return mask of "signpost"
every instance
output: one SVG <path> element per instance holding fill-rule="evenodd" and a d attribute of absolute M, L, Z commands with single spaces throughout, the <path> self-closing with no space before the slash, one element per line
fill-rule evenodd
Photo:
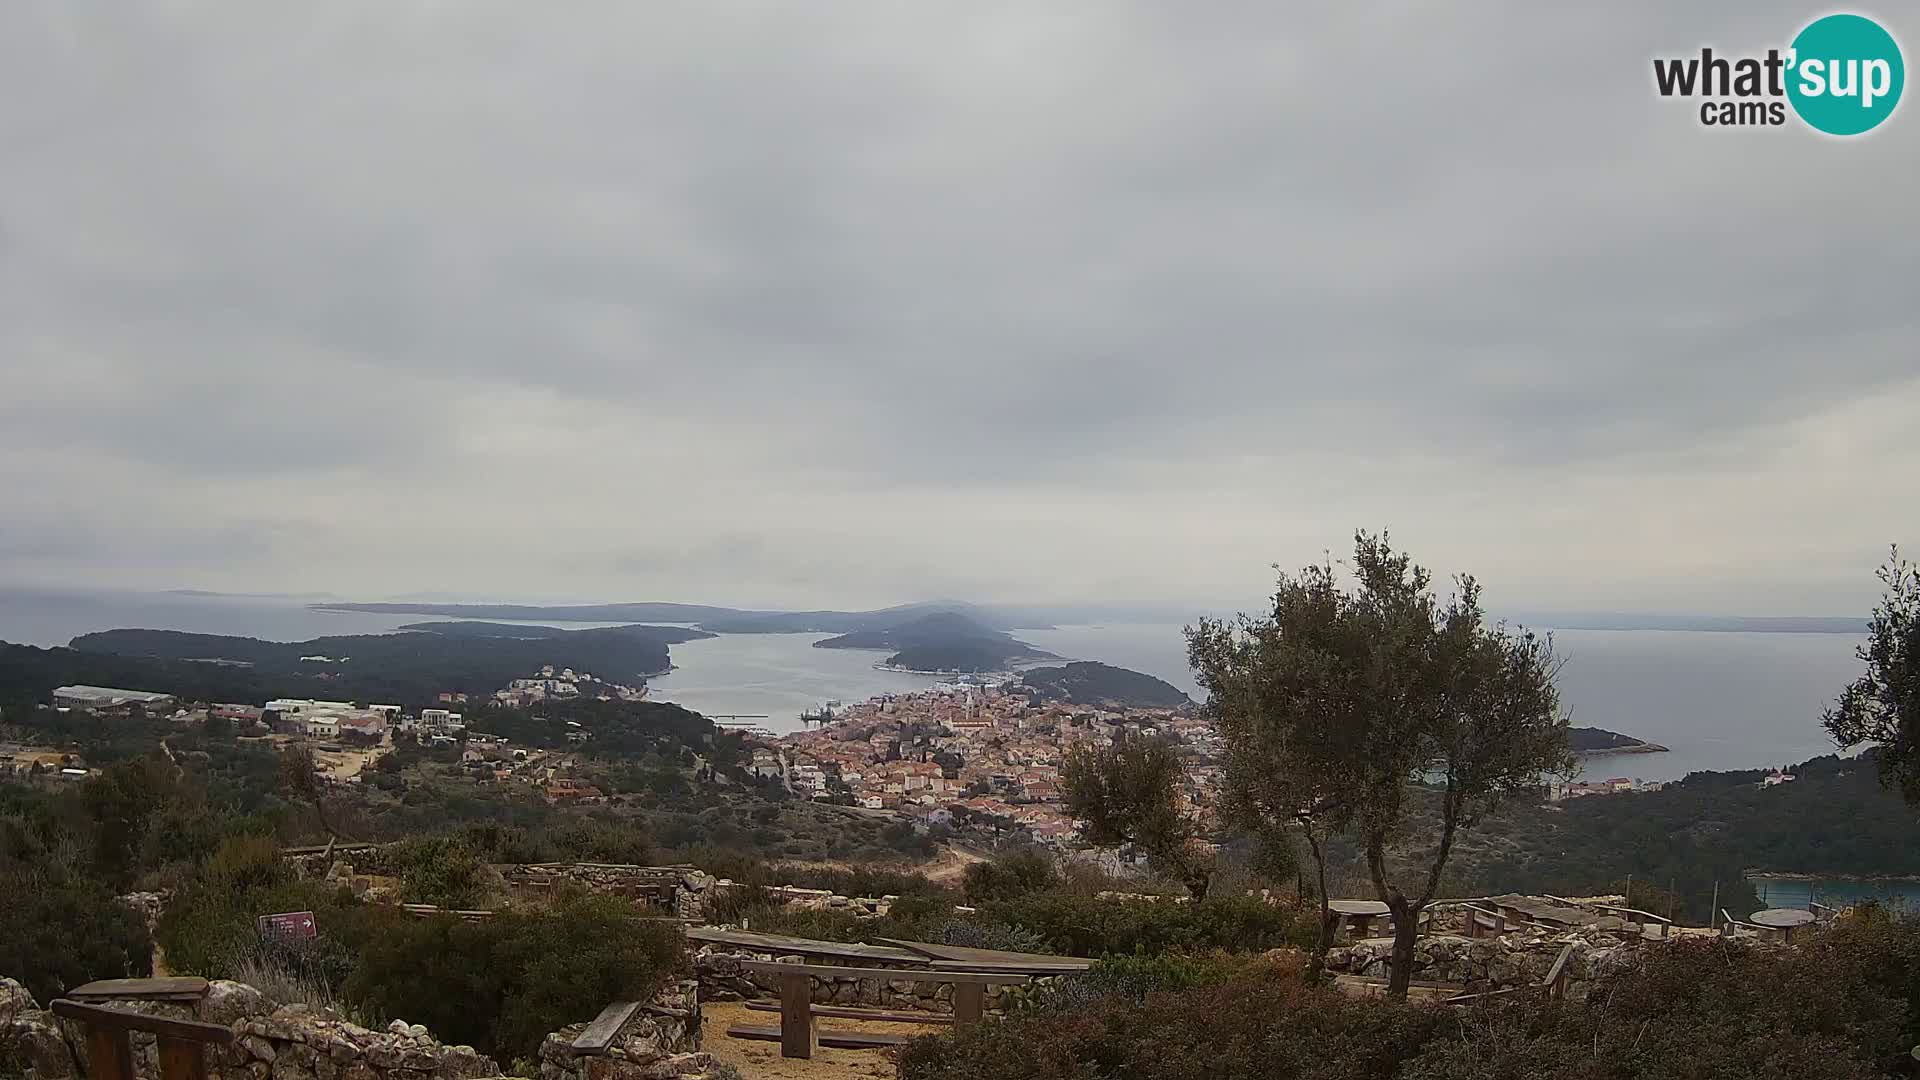
<path fill-rule="evenodd" d="M 262 915 L 257 920 L 257 928 L 261 938 L 290 942 L 314 940 L 317 936 L 317 928 L 313 911 L 296 912 Z"/>

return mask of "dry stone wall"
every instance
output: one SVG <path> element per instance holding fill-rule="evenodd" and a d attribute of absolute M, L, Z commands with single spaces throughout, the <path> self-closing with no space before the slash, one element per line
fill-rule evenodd
<path fill-rule="evenodd" d="M 914 981 L 914 968 L 900 967 L 901 977 L 892 979 L 856 978 L 813 978 L 812 1002 L 822 1005 L 845 1005 L 951 1014 L 953 986 Z M 722 947 L 706 946 L 694 953 L 693 962 L 702 1000 L 725 1001 L 779 997 L 779 978 L 774 975 L 752 973 L 743 965 L 748 961 L 780 961 L 829 966 L 849 966 L 827 958 L 747 951 L 736 946 Z M 1004 1011 L 1027 988 L 991 985 L 986 987 L 985 1004 L 988 1011 Z M 894 967 L 885 961 L 862 959 L 857 965 L 865 968 Z M 1034 985 L 1042 985 L 1052 980 L 1035 979 Z"/>
<path fill-rule="evenodd" d="M 237 1037 L 231 1045 L 207 1047 L 208 1074 L 212 1080 L 469 1080 L 500 1075 L 498 1064 L 468 1046 L 445 1046 L 419 1026 L 397 1021 L 387 1030 L 373 1031 L 348 1022 L 327 1011 L 304 1005 L 275 1006 L 253 987 L 217 980 L 198 1003 L 121 1002 L 113 1007 L 127 1011 L 231 1026 Z M 87 1073 L 87 1042 L 84 1026 L 41 1010 L 19 983 L 0 979 L 0 999 L 11 999 L 13 1008 L 0 1014 L 18 1046 L 32 1080 L 76 1080 Z M 131 1037 L 137 1076 L 143 1080 L 157 1080 L 159 1074 L 154 1037 L 137 1031 Z"/>
<path fill-rule="evenodd" d="M 121 1002 L 115 1009 L 230 1026 L 237 1036 L 231 1045 L 206 1047 L 210 1080 L 476 1080 L 501 1076 L 499 1064 L 468 1046 L 445 1046 L 419 1025 L 398 1021 L 377 1031 L 353 1024 L 326 1010 L 299 1004 L 277 1006 L 253 987 L 217 980 L 198 1003 Z M 701 1036 L 698 984 L 689 978 L 669 987 L 628 1019 L 604 1054 L 584 1055 L 572 1051 L 571 1042 L 587 1025 L 575 1024 L 549 1035 L 539 1051 L 541 1080 L 718 1080 L 721 1070 L 698 1048 Z M 0 977 L 0 1066 L 10 1058 L 29 1080 L 81 1080 L 88 1068 L 84 1026 L 51 1015 L 18 982 Z M 135 1032 L 132 1038 L 138 1080 L 159 1080 L 154 1037 Z"/>
<path fill-rule="evenodd" d="M 703 1077 L 715 1069 L 710 1055 L 699 1051 L 701 1037 L 698 986 L 694 980 L 685 980 L 664 991 L 621 1026 L 605 1052 L 583 1053 L 573 1049 L 572 1043 L 588 1025 L 584 1023 L 573 1024 L 549 1035 L 539 1049 L 540 1080 L 669 1080 L 682 1077 Z"/>
<path fill-rule="evenodd" d="M 1587 929 L 1563 932 L 1525 931 L 1494 937 L 1471 938 L 1442 934 L 1424 936 L 1416 942 L 1413 980 L 1461 985 L 1471 992 L 1540 985 L 1564 948 L 1573 945 L 1565 971 L 1567 997 L 1571 1000 L 1584 1000 L 1593 979 L 1630 955 L 1639 942 L 1604 930 Z M 1355 975 L 1385 978 L 1390 967 L 1393 941 L 1383 938 L 1360 941 L 1328 952 L 1328 969 Z"/>
<path fill-rule="evenodd" d="M 705 918 L 706 899 L 716 879 L 692 866 L 653 867 L 625 864 L 565 863 L 561 864 L 518 864 L 498 867 L 509 888 L 517 894 L 539 896 L 564 883 L 579 885 L 594 893 L 623 896 L 654 903 L 683 918 L 699 921 Z"/>

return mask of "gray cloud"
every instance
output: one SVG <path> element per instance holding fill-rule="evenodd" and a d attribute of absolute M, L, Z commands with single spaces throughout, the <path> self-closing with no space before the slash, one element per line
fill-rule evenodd
<path fill-rule="evenodd" d="M 1272 563 L 1306 562 L 1358 525 L 1389 525 L 1439 569 L 1474 569 L 1513 604 L 1829 612 L 1864 604 L 1881 545 L 1916 533 L 1912 418 L 1920 408 L 1914 119 L 1848 144 L 1793 131 L 1710 131 L 1650 89 L 1650 56 L 1776 45 L 1811 14 L 1791 5 L 1487 5 L 1461 12 L 1361 3 L 1309 14 L 1256 4 L 658 6 L 388 3 L 121 5 L 110 11 L 30 0 L 0 14 L 0 580 L 850 605 L 931 596 L 1253 604 Z"/>

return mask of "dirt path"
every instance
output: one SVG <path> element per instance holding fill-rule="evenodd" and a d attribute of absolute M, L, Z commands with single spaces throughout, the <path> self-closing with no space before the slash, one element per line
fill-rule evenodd
<path fill-rule="evenodd" d="M 740 1002 L 707 1002 L 702 1005 L 702 1050 L 712 1054 L 717 1061 L 734 1065 L 749 1080 L 867 1080 L 896 1077 L 896 1051 L 818 1048 L 812 1060 L 782 1059 L 778 1042 L 737 1039 L 725 1035 L 732 1025 L 777 1026 L 780 1020 L 777 1013 L 750 1011 Z M 938 1033 L 940 1027 L 843 1019 L 820 1018 L 819 1025 L 833 1030 L 908 1034 Z"/>
<path fill-rule="evenodd" d="M 987 857 L 950 843 L 943 847 L 938 857 L 930 864 L 921 869 L 930 880 L 945 884 L 957 883 L 963 876 L 968 866 L 988 861 Z"/>

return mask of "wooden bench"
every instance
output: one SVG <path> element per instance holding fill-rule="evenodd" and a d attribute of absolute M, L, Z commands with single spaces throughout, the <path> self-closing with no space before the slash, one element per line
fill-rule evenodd
<path fill-rule="evenodd" d="M 1485 932 L 1497 936 L 1503 935 L 1508 929 L 1508 918 L 1505 912 L 1486 908 L 1472 903 L 1459 905 L 1466 911 L 1466 929 L 1468 938 L 1478 938 Z"/>
<path fill-rule="evenodd" d="M 817 1011 L 812 1002 L 812 980 L 840 978 L 867 979 L 953 985 L 953 1023 L 957 1028 L 979 1023 L 984 1015 L 985 988 L 989 985 L 1021 986 L 1031 981 L 1028 974 L 847 967 L 748 960 L 741 966 L 752 973 L 779 976 L 781 1025 L 778 1029 L 739 1025 L 729 1028 L 729 1036 L 753 1039 L 779 1039 L 784 1058 L 810 1059 L 816 1046 L 843 1047 L 898 1046 L 907 1036 L 818 1031 L 815 1021 Z"/>
<path fill-rule="evenodd" d="M 854 1007 L 813 1004 L 810 1011 L 816 1016 L 884 1022 L 911 1023 L 934 1025 L 951 1025 L 955 1021 L 951 1015 L 925 1012 L 900 1012 Z M 771 1012 L 778 1013 L 782 1008 L 780 1003 L 752 1001 L 744 1004 L 749 1011 Z"/>
<path fill-rule="evenodd" d="M 97 1006 L 62 998 L 52 1002 L 49 1009 L 57 1016 L 82 1023 L 88 1034 L 88 1080 L 134 1080 L 135 1072 L 130 1035 L 134 1030 L 156 1035 L 161 1080 L 207 1080 L 204 1047 L 209 1044 L 224 1045 L 233 1042 L 233 1030 L 220 1025 L 145 1015 Z"/>
<path fill-rule="evenodd" d="M 606 1054 L 619 1031 L 642 1008 L 642 1003 L 637 1001 L 618 1001 L 609 1005 L 569 1044 L 575 1052 L 588 1056 L 598 1056 Z"/>

